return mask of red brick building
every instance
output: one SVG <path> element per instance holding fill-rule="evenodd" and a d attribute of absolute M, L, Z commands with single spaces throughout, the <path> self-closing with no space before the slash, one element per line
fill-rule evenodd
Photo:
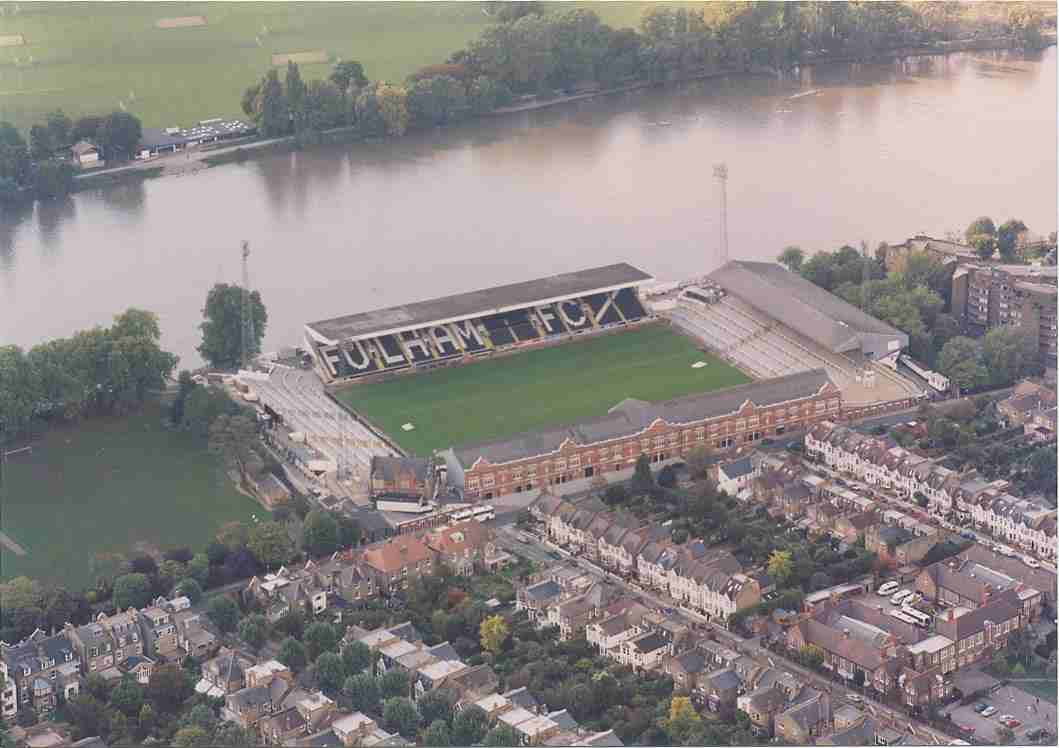
<path fill-rule="evenodd" d="M 573 426 L 563 426 L 478 445 L 455 448 L 442 453 L 449 465 L 449 483 L 462 484 L 466 499 L 487 499 L 631 468 L 640 455 L 647 455 L 653 464 L 683 456 L 697 447 L 725 451 L 840 415 L 842 408 L 840 391 L 823 370 L 815 370 L 656 403 L 628 399 L 615 406 L 607 415 Z"/>

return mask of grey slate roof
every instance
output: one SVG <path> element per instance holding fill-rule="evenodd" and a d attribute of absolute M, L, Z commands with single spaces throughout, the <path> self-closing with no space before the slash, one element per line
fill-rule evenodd
<path fill-rule="evenodd" d="M 653 277 L 625 262 L 609 265 L 444 297 L 309 323 L 305 326 L 320 335 L 335 342 L 356 340 L 399 331 L 414 329 L 442 321 L 457 321 L 560 299 L 651 281 Z"/>
<path fill-rule="evenodd" d="M 753 472 L 753 466 L 748 455 L 739 459 L 722 465 L 721 468 L 729 479 L 734 479 L 748 475 Z"/>
<path fill-rule="evenodd" d="M 520 707 L 532 712 L 536 711 L 539 705 L 538 701 L 528 689 L 524 686 L 507 692 L 502 695 L 517 707 Z"/>
<path fill-rule="evenodd" d="M 908 336 L 885 323 L 870 316 L 848 303 L 778 264 L 757 262 L 731 261 L 709 275 L 710 279 L 751 305 L 832 351 L 843 352 L 859 348 L 862 337 L 868 335 L 882 335 L 900 341 L 903 348 L 908 342 Z"/>
<path fill-rule="evenodd" d="M 539 456 L 557 451 L 567 438 L 579 444 L 591 444 L 627 437 L 642 431 L 658 418 L 674 425 L 697 423 L 708 419 L 735 413 L 748 400 L 761 407 L 812 397 L 831 380 L 822 368 L 709 392 L 696 394 L 650 404 L 639 401 L 624 401 L 605 415 L 570 426 L 558 426 L 479 444 L 453 448 L 453 454 L 465 468 L 470 468 L 480 457 L 497 464 Z"/>
<path fill-rule="evenodd" d="M 719 690 L 729 690 L 739 688 L 742 684 L 742 680 L 736 672 L 730 669 L 724 669 L 715 672 L 708 675 L 706 679 L 710 686 Z"/>

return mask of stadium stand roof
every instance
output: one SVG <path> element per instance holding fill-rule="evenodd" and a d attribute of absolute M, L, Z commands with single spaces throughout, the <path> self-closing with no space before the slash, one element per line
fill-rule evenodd
<path fill-rule="evenodd" d="M 624 400 L 603 416 L 571 426 L 560 426 L 475 445 L 453 448 L 452 452 L 464 468 L 469 468 L 481 457 L 494 464 L 510 462 L 556 451 L 567 438 L 581 444 L 597 443 L 629 436 L 647 428 L 658 418 L 672 424 L 691 423 L 736 412 L 748 400 L 761 407 L 813 396 L 831 381 L 824 369 L 817 369 L 776 378 L 654 403 L 631 399 Z"/>
<path fill-rule="evenodd" d="M 880 358 L 907 346 L 909 336 L 874 318 L 822 288 L 774 263 L 731 261 L 709 275 L 711 280 L 752 306 L 833 352 L 840 353 L 859 350 L 873 358 Z"/>
<path fill-rule="evenodd" d="M 586 294 L 603 292 L 652 281 L 652 276 L 626 263 L 615 264 L 480 290 L 309 323 L 305 327 L 319 341 L 334 345 L 340 343 L 421 328 L 433 324 L 442 324 L 520 308 L 535 304 L 544 304 Z"/>

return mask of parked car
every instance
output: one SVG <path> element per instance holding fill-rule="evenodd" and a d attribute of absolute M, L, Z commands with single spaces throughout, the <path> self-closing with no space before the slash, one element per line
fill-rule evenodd
<path fill-rule="evenodd" d="M 1040 568 L 1040 563 L 1031 557 L 1027 556 L 1023 556 L 1022 560 L 1024 564 L 1031 568 L 1036 569 Z"/>
<path fill-rule="evenodd" d="M 877 594 L 881 596 L 887 596 L 893 594 L 895 590 L 899 587 L 899 583 L 895 581 L 889 581 L 881 585 L 877 590 Z"/>
<path fill-rule="evenodd" d="M 998 712 L 997 708 L 991 705 L 981 712 L 982 716 L 987 718 L 992 716 Z"/>
<path fill-rule="evenodd" d="M 853 703 L 860 703 L 864 700 L 859 694 L 851 693 L 847 695 L 847 700 Z"/>
<path fill-rule="evenodd" d="M 972 541 L 976 540 L 976 535 L 972 532 L 968 531 L 964 531 L 960 533 L 961 537 L 968 540 L 972 540 Z"/>
<path fill-rule="evenodd" d="M 975 728 L 972 726 L 956 723 L 956 727 L 963 732 L 971 734 L 975 733 Z"/>
<path fill-rule="evenodd" d="M 1020 721 L 1009 715 L 1005 715 L 998 719 L 1000 723 L 1011 729 L 1015 729 L 1021 725 Z"/>
<path fill-rule="evenodd" d="M 978 713 L 983 713 L 987 709 L 991 707 L 986 703 L 979 703 L 974 707 L 974 711 Z"/>

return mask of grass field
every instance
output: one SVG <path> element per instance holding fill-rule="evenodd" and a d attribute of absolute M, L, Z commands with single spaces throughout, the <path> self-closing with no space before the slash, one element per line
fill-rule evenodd
<path fill-rule="evenodd" d="M 22 34 L 24 44 L 0 47 L 0 117 L 24 130 L 57 107 L 74 116 L 89 113 L 105 113 L 123 106 L 150 126 L 188 125 L 207 117 L 243 116 L 239 104 L 242 91 L 266 72 L 274 56 L 323 49 L 331 59 L 357 59 L 363 63 L 369 78 L 398 81 L 424 65 L 441 62 L 478 35 L 490 22 L 482 2 L 337 2 L 333 3 L 263 2 L 26 2 L 0 1 L 0 35 L 13 38 Z M 606 22 L 619 27 L 637 24 L 648 2 L 581 3 L 576 5 L 592 6 Z M 304 79 L 325 77 L 332 62 L 302 65 Z M 206 25 L 185 25 L 195 16 L 205 16 Z"/>
<path fill-rule="evenodd" d="M 0 547 L 0 580 L 25 575 L 75 588 L 89 583 L 89 560 L 98 552 L 127 551 L 140 542 L 162 549 L 183 545 L 201 551 L 219 526 L 229 520 L 245 520 L 260 509 L 256 503 L 236 491 L 213 456 L 186 434 L 169 432 L 160 425 L 160 410 L 153 406 L 144 413 L 125 418 L 91 420 L 73 427 L 56 429 L 34 443 L 34 453 L 10 458 L 6 468 L 6 486 L 0 510 L 0 529 L 29 552 L 24 557 Z"/>
<path fill-rule="evenodd" d="M 495 359 L 374 383 L 353 386 L 337 393 L 337 397 L 372 420 L 405 449 L 424 456 L 434 449 L 506 437 L 523 431 L 567 423 L 605 414 L 609 408 L 628 397 L 653 401 L 736 385 L 749 381 L 739 370 L 697 349 L 689 339 L 660 324 Z M 401 425 L 410 421 L 416 428 L 410 432 L 402 431 Z M 691 365 L 697 361 L 708 361 L 708 366 L 695 370 Z"/>

